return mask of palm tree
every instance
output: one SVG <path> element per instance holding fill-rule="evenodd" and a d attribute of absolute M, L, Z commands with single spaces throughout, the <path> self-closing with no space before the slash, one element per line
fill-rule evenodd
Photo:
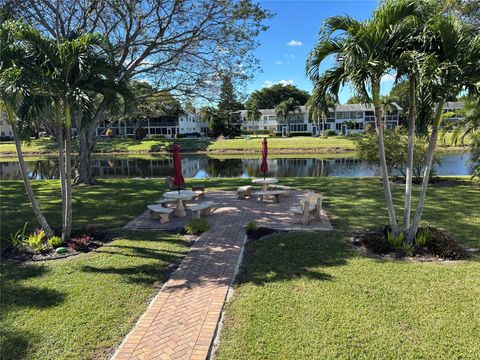
<path fill-rule="evenodd" d="M 29 56 L 32 60 L 32 66 L 25 70 L 33 81 L 32 92 L 46 100 L 43 104 L 49 104 L 53 109 L 59 156 L 59 170 L 62 194 L 62 239 L 69 240 L 72 222 L 72 185 L 71 136 L 73 119 L 76 114 L 81 114 L 83 118 L 93 117 L 91 110 L 97 95 L 101 93 L 104 98 L 112 98 L 116 96 L 118 88 L 123 88 L 110 74 L 114 66 L 103 53 L 104 40 L 97 34 L 74 35 L 70 38 L 58 41 L 47 38 L 31 27 L 19 24 L 15 29 L 16 35 L 20 42 L 24 45 Z"/>
<path fill-rule="evenodd" d="M 257 107 L 255 102 L 247 105 L 247 115 L 246 117 L 248 121 L 258 121 L 261 117 L 262 114 L 261 113 Z"/>
<path fill-rule="evenodd" d="M 424 37 L 426 41 L 426 49 L 428 56 L 421 69 L 421 92 L 427 96 L 423 97 L 430 100 L 430 108 L 435 108 L 422 182 L 415 214 L 408 233 L 408 238 L 413 240 L 419 227 L 425 203 L 427 188 L 443 113 L 443 109 L 446 99 L 457 95 L 460 91 L 465 90 L 476 97 L 480 92 L 480 33 L 472 36 L 471 29 L 455 17 L 442 15 L 433 17 L 425 26 Z"/>
<path fill-rule="evenodd" d="M 331 95 L 323 93 L 315 87 L 313 90 L 312 94 L 308 100 L 306 105 L 309 113 L 310 118 L 316 119 L 318 129 L 322 128 L 322 136 L 326 138 L 326 123 L 329 116 L 330 108 L 336 107 L 335 101 Z"/>
<path fill-rule="evenodd" d="M 28 77 L 24 76 L 21 68 L 16 64 L 27 59 L 25 52 L 15 41 L 5 22 L 0 27 L 0 108 L 6 112 L 8 121 L 12 129 L 15 144 L 19 163 L 20 171 L 27 194 L 38 222 L 48 237 L 53 236 L 53 232 L 41 210 L 34 194 L 28 174 L 23 154 L 21 143 L 20 132 L 18 128 L 18 118 L 17 113 L 21 104 L 30 94 L 28 91 Z"/>
<path fill-rule="evenodd" d="M 359 96 L 373 103 L 379 147 L 380 164 L 389 217 L 390 226 L 394 234 L 398 235 L 398 226 L 390 186 L 385 152 L 382 117 L 382 106 L 380 94 L 380 79 L 391 70 L 391 54 L 399 47 L 399 43 L 402 39 L 398 36 L 404 31 L 402 27 L 403 21 L 416 13 L 416 2 L 405 0 L 403 1 L 387 1 L 375 11 L 372 19 L 361 22 L 347 16 L 337 16 L 329 18 L 325 21 L 321 31 L 319 40 L 307 59 L 306 72 L 320 93 L 329 94 L 337 100 L 340 87 L 346 83 L 351 83 Z M 320 65 L 332 54 L 335 58 L 335 66 L 329 70 L 320 75 Z"/>
<path fill-rule="evenodd" d="M 457 112 L 464 116 L 463 117 L 450 123 L 444 125 L 444 127 L 440 135 L 443 139 L 449 130 L 452 134 L 451 141 L 454 145 L 460 144 L 463 145 L 467 136 L 477 132 L 480 128 L 480 96 L 475 97 L 473 96 L 463 98 L 464 108 Z M 456 111 L 454 114 L 450 113 L 443 114 L 443 118 L 456 114 Z"/>
<path fill-rule="evenodd" d="M 275 112 L 277 117 L 281 117 L 284 121 L 287 121 L 287 135 L 289 135 L 290 131 L 290 119 L 289 115 L 299 110 L 300 104 L 297 100 L 291 97 L 279 103 L 275 108 Z"/>

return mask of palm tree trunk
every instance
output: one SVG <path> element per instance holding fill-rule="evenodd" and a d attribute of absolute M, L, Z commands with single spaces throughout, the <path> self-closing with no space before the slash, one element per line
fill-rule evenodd
<path fill-rule="evenodd" d="M 58 149 L 59 163 L 59 175 L 61 188 L 62 204 L 62 240 L 68 242 L 69 238 L 65 236 L 66 212 L 66 193 L 67 195 L 65 176 L 65 158 L 64 135 L 63 137 L 64 128 L 62 123 L 62 119 L 60 105 L 57 101 L 55 104 L 56 128 L 56 136 Z"/>
<path fill-rule="evenodd" d="M 415 213 L 415 215 L 408 233 L 408 238 L 413 239 L 415 236 L 419 226 L 421 219 L 425 203 L 426 195 L 427 188 L 432 167 L 433 159 L 437 142 L 439 130 L 440 123 L 442 118 L 443 109 L 445 101 L 444 99 L 441 99 L 438 104 L 436 111 L 428 148 L 426 156 L 425 168 L 424 170 L 422 182 L 418 201 Z"/>
<path fill-rule="evenodd" d="M 53 236 L 53 232 L 42 212 L 39 206 L 33 191 L 26 166 L 24 158 L 20 140 L 17 132 L 15 116 L 12 107 L 8 104 L 6 104 L 6 109 L 9 122 L 12 128 L 13 135 L 17 154 L 19 163 L 20 171 L 27 194 L 38 222 L 44 231 L 47 237 Z"/>
<path fill-rule="evenodd" d="M 70 106 L 66 105 L 65 108 L 65 186 L 66 194 L 65 213 L 66 211 L 64 228 L 63 232 L 66 239 L 70 238 L 71 229 L 72 221 L 72 177 L 71 154 L 71 111 Z"/>
<path fill-rule="evenodd" d="M 405 200 L 405 204 L 403 218 L 403 231 L 406 235 L 410 227 L 411 211 L 412 183 L 413 171 L 414 148 L 416 113 L 416 78 L 413 74 L 411 77 L 410 75 L 409 104 L 408 135 L 407 144 L 407 158 L 406 171 Z M 407 241 L 411 242 L 412 240 L 407 235 Z"/>
<path fill-rule="evenodd" d="M 392 231 L 395 236 L 398 234 L 398 228 L 390 185 L 387 165 L 385 152 L 382 117 L 381 111 L 380 90 L 378 83 L 372 83 L 372 96 L 374 105 L 375 113 L 376 129 L 378 138 L 379 150 L 380 164 L 382 176 L 382 180 L 386 198 L 387 204 L 387 209 L 389 217 L 390 226 Z"/>

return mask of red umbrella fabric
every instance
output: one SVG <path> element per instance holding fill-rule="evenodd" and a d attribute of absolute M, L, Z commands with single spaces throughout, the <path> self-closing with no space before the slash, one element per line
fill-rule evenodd
<path fill-rule="evenodd" d="M 182 168 L 180 154 L 180 149 L 179 145 L 175 143 L 172 148 L 173 158 L 173 166 L 174 170 L 173 183 L 179 189 L 183 186 L 185 182 L 182 173 Z"/>
<path fill-rule="evenodd" d="M 269 169 L 268 166 L 267 158 L 268 152 L 267 140 L 265 137 L 262 142 L 262 162 L 260 168 L 261 172 L 264 174 L 264 178 Z"/>

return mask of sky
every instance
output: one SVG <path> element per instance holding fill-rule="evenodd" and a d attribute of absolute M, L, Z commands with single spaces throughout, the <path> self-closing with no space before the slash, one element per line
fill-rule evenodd
<path fill-rule="evenodd" d="M 330 16 L 347 14 L 359 20 L 363 20 L 369 18 L 377 4 L 376 0 L 267 0 L 259 2 L 263 7 L 276 14 L 266 23 L 270 26 L 267 31 L 262 33 L 259 37 L 260 46 L 256 49 L 255 54 L 260 61 L 261 72 L 256 75 L 253 81 L 249 83 L 247 89 L 248 93 L 260 88 L 281 82 L 293 84 L 300 88 L 310 92 L 312 88 L 310 80 L 306 78 L 305 73 L 306 58 L 316 42 L 320 28 L 324 20 Z M 393 78 L 387 75 L 381 82 L 382 94 L 388 94 L 393 84 Z M 346 102 L 353 94 L 349 87 L 345 87 L 340 94 L 340 103 Z M 329 62 L 320 68 L 324 70 L 333 64 Z"/>

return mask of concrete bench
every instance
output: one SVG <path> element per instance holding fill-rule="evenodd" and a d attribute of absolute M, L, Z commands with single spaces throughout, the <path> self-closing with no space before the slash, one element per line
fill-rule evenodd
<path fill-rule="evenodd" d="M 253 186 L 248 185 L 246 186 L 242 186 L 237 189 L 238 198 L 240 199 L 244 199 L 248 196 L 249 198 L 253 189 Z"/>
<path fill-rule="evenodd" d="M 166 207 L 167 204 L 176 204 L 176 199 L 168 199 L 165 198 L 161 199 L 155 202 L 158 204 L 164 207 Z"/>
<path fill-rule="evenodd" d="M 323 198 L 321 194 L 310 192 L 300 201 L 300 206 L 291 208 L 291 212 L 294 214 L 293 222 L 297 223 L 301 223 L 305 225 L 308 224 L 312 214 L 315 219 L 320 220 L 322 212 L 322 206 Z"/>
<path fill-rule="evenodd" d="M 160 223 L 165 223 L 170 221 L 169 216 L 174 212 L 174 208 L 168 208 L 164 207 L 161 205 L 156 204 L 154 205 L 148 205 L 147 207 L 149 211 L 152 218 L 153 219 L 160 219 Z"/>
<path fill-rule="evenodd" d="M 268 187 L 269 190 L 282 190 L 286 192 L 284 196 L 289 196 L 289 191 L 293 190 L 293 188 L 288 186 L 282 185 L 273 184 L 269 184 Z"/>
<path fill-rule="evenodd" d="M 285 190 L 268 190 L 264 191 L 257 191 L 252 194 L 257 197 L 261 197 L 262 201 L 266 200 L 265 199 L 265 197 L 273 197 L 275 198 L 275 202 L 279 202 L 281 196 L 285 196 L 286 192 Z"/>
<path fill-rule="evenodd" d="M 200 202 L 202 203 L 194 204 L 188 204 L 187 207 L 188 210 L 192 211 L 193 216 L 192 217 L 196 219 L 200 218 L 201 215 L 206 216 L 210 215 L 211 213 L 212 208 L 214 204 L 213 202 Z"/>

